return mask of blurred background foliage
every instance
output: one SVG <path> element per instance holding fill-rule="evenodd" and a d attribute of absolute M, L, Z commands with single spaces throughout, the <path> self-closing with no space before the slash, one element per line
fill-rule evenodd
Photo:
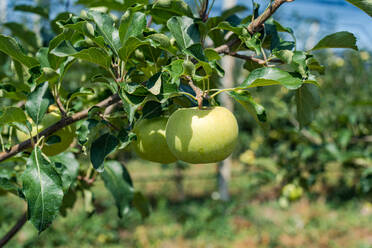
<path fill-rule="evenodd" d="M 127 164 L 135 186 L 149 197 L 152 207 L 152 214 L 148 219 L 142 220 L 139 213 L 134 212 L 122 219 L 118 219 L 113 199 L 105 189 L 101 180 L 93 187 L 94 207 L 83 201 L 90 195 L 79 199 L 72 210 L 68 210 L 68 218 L 59 217 L 50 229 L 38 236 L 30 223 L 9 243 L 9 247 L 307 247 L 372 247 L 372 207 L 371 203 L 372 183 L 372 54 L 366 50 L 356 52 L 333 50 L 317 53 L 317 57 L 325 66 L 325 74 L 319 76 L 321 102 L 315 119 L 309 127 L 300 129 L 295 117 L 294 93 L 282 87 L 263 87 L 253 90 L 256 100 L 266 108 L 270 127 L 266 129 L 260 128 L 246 111 L 239 105 L 235 105 L 235 113 L 239 122 L 240 131 L 239 144 L 233 155 L 234 163 L 230 188 L 232 199 L 228 202 L 221 202 L 216 191 L 217 178 L 215 165 L 202 166 L 181 164 L 165 166 L 140 160 L 129 151 L 111 155 Z M 98 83 L 92 83 L 88 79 L 99 70 L 91 64 L 79 63 L 72 67 L 64 80 L 63 87 L 66 95 L 82 87 L 95 88 L 95 97 L 103 99 L 110 92 Z M 3 195 L 0 191 L 0 236 L 8 231 L 14 221 L 25 209 L 25 204 L 11 194 Z M 41 25 L 41 39 L 31 34 L 25 39 L 19 39 L 26 50 L 33 51 L 38 45 L 48 41 L 52 32 L 45 23 L 46 19 L 37 19 L 37 25 Z M 10 73 L 11 62 L 0 52 L 0 79 Z M 8 24 L 0 27 L 16 36 L 20 26 Z M 16 100 L 2 91 L 0 104 L 4 106 Z M 58 10 L 72 9 L 70 1 L 60 1 L 55 5 Z M 242 66 L 238 60 L 235 73 L 237 83 L 247 76 L 238 69 Z M 75 110 L 83 109 L 85 103 L 71 104 Z M 81 155 L 80 160 L 83 167 L 89 167 L 88 162 Z M 0 174 L 10 174 L 5 165 L 0 170 Z M 297 17 L 302 25 L 312 20 Z M 0 87 L 13 87 L 3 81 Z M 93 208 L 96 214 L 91 215 Z"/>

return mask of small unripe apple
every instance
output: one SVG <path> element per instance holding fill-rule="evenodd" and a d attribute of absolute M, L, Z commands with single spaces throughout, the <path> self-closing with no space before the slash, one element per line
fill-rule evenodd
<path fill-rule="evenodd" d="M 135 151 L 137 155 L 146 160 L 166 164 L 171 163 L 176 161 L 177 159 L 170 151 L 167 145 L 165 135 L 165 130 L 167 122 L 167 118 L 163 117 L 156 117 L 158 118 L 146 119 L 140 120 L 135 126 L 133 130 L 137 134 L 137 139 L 133 144 Z"/>
<path fill-rule="evenodd" d="M 199 109 L 196 107 L 192 108 L 185 108 L 179 109 L 172 114 L 168 121 L 166 129 L 166 137 L 168 146 L 171 152 L 179 159 L 186 162 L 195 164 L 210 163 L 221 161 L 228 157 L 232 152 L 237 142 L 238 134 L 238 125 L 235 117 L 229 110 L 223 107 L 210 107 Z"/>
<path fill-rule="evenodd" d="M 66 150 L 72 143 L 75 136 L 75 126 L 72 124 L 61 129 L 49 136 L 46 140 L 47 141 L 49 137 L 54 136 L 58 136 L 59 140 L 56 138 L 59 142 L 54 143 L 49 145 L 46 141 L 44 144 L 42 150 L 43 153 L 48 156 L 53 156 L 58 154 Z M 46 114 L 41 122 L 38 127 L 39 133 L 48 127 L 58 122 L 61 118 L 60 114 L 53 112 Z M 21 131 L 17 130 L 16 134 L 19 141 L 22 142 L 30 138 L 29 135 Z M 34 136 L 37 134 L 36 126 L 33 126 L 31 134 Z"/>
<path fill-rule="evenodd" d="M 302 196 L 303 192 L 303 188 L 297 185 L 293 184 L 288 184 L 284 186 L 282 191 L 284 196 L 288 198 L 289 200 L 294 201 L 298 199 Z"/>

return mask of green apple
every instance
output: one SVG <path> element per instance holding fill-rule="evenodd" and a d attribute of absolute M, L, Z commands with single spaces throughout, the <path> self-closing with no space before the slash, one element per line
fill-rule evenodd
<path fill-rule="evenodd" d="M 53 156 L 58 154 L 66 150 L 70 146 L 74 139 L 75 135 L 75 126 L 72 124 L 61 129 L 57 131 L 50 136 L 45 140 L 47 140 L 53 136 L 57 136 L 54 143 L 48 145 L 48 142 L 44 142 L 42 150 L 43 153 L 48 156 Z M 45 115 L 42 121 L 38 127 L 39 131 L 40 132 L 46 128 L 58 122 L 61 118 L 60 114 L 52 112 Z M 29 135 L 21 131 L 17 130 L 16 134 L 19 141 L 22 142 L 30 138 Z M 32 136 L 36 136 L 37 132 L 36 126 L 33 126 L 32 133 L 31 131 Z"/>
<path fill-rule="evenodd" d="M 235 117 L 229 110 L 223 107 L 211 107 L 199 109 L 196 107 L 191 108 L 182 108 L 177 110 L 169 118 L 166 129 L 166 138 L 168 146 L 171 152 L 179 159 L 186 162 L 195 164 L 212 163 L 223 160 L 231 154 L 237 142 L 238 134 L 238 125 Z"/>
<path fill-rule="evenodd" d="M 137 139 L 133 145 L 136 153 L 142 158 L 151 161 L 166 164 L 171 163 L 176 161 L 177 159 L 170 151 L 167 145 L 165 135 L 165 130 L 167 122 L 167 118 L 163 117 L 156 117 L 158 118 L 146 119 L 140 120 L 135 126 L 133 130 L 137 134 Z"/>
<path fill-rule="evenodd" d="M 282 191 L 284 196 L 288 198 L 289 200 L 294 201 L 298 199 L 302 196 L 303 192 L 303 188 L 297 185 L 293 184 L 288 184 L 284 186 Z"/>

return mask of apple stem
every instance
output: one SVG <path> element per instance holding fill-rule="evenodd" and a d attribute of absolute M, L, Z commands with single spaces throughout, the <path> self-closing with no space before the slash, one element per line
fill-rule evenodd
<path fill-rule="evenodd" d="M 194 84 L 192 78 L 190 76 L 186 75 L 185 77 L 188 81 L 189 82 L 189 86 L 193 89 L 196 95 L 196 97 L 198 104 L 198 108 L 201 109 L 202 109 L 203 99 L 204 95 L 202 90 Z"/>

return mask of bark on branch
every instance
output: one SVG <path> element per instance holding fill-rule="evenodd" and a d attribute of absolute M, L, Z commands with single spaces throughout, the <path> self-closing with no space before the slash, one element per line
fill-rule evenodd
<path fill-rule="evenodd" d="M 267 19 L 274 14 L 277 9 L 284 3 L 287 2 L 291 2 L 295 0 L 274 0 L 273 4 L 270 6 L 259 16 L 252 22 L 249 24 L 247 28 L 249 33 L 253 34 L 260 30 Z M 219 53 L 229 54 L 234 51 L 232 51 L 231 48 L 240 44 L 240 40 L 237 38 L 235 38 L 220 46 L 216 48 L 215 47 L 215 51 Z"/>
<path fill-rule="evenodd" d="M 11 229 L 11 230 L 2 237 L 0 241 L 0 247 L 2 247 L 6 245 L 13 237 L 23 226 L 26 223 L 27 219 L 27 215 L 26 213 L 21 216 L 21 217 L 17 222 Z"/>

